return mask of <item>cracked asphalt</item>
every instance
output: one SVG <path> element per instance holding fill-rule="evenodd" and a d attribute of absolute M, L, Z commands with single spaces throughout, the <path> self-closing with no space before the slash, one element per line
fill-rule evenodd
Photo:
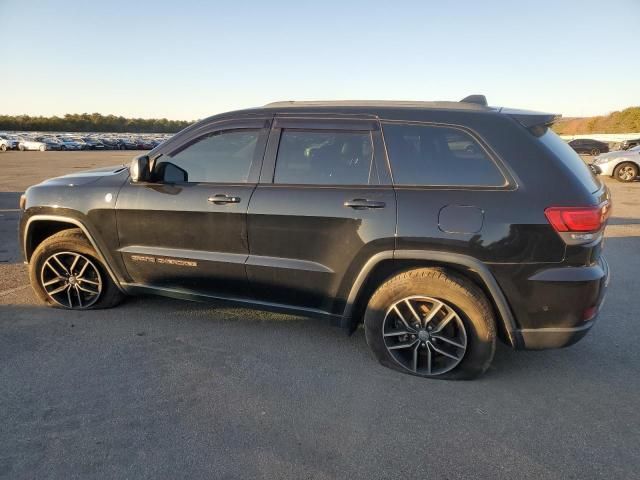
<path fill-rule="evenodd" d="M 562 351 L 516 352 L 499 345 L 493 365 L 484 377 L 472 382 L 427 381 L 384 369 L 370 355 L 361 329 L 350 337 L 318 320 L 153 297 L 132 298 L 116 309 L 85 312 L 58 311 L 38 304 L 27 282 L 26 268 L 21 261 L 17 245 L 18 197 L 27 186 L 70 171 L 126 162 L 133 152 L 0 152 L 0 467 L 0 479 L 133 478 L 324 478 L 549 479 L 640 478 L 640 355 L 638 325 L 640 310 L 640 182 L 624 185 L 608 180 L 615 206 L 604 249 L 613 274 L 605 306 L 593 331 L 579 343 Z"/>

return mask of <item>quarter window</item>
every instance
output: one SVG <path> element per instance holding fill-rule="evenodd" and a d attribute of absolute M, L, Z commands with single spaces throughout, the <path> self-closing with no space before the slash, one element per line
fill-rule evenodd
<path fill-rule="evenodd" d="M 184 145 L 177 150 L 161 157 L 155 167 L 155 172 L 158 179 L 170 183 L 246 183 L 254 157 L 260 133 L 259 129 L 253 130 L 236 130 L 220 131 L 206 135 Z"/>
<path fill-rule="evenodd" d="M 387 123 L 382 126 L 395 184 L 400 185 L 457 186 L 505 186 L 505 178 L 483 148 L 471 135 L 457 128 L 433 126 Z"/>
<path fill-rule="evenodd" d="M 373 150 L 370 132 L 354 132 L 340 131 L 284 129 L 281 135 L 278 151 L 274 179 L 274 183 L 285 184 L 350 185 L 365 185 L 369 183 L 372 165 Z"/>

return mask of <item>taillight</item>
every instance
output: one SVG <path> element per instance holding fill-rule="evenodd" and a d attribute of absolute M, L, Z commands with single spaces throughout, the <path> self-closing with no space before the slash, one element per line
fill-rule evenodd
<path fill-rule="evenodd" d="M 550 223 L 557 232 L 596 232 L 603 228 L 610 213 L 610 202 L 603 202 L 600 206 L 580 207 L 548 207 L 545 211 L 545 215 Z"/>

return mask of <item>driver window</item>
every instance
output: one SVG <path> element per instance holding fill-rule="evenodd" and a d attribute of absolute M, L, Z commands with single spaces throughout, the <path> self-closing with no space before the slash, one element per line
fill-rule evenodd
<path fill-rule="evenodd" d="M 248 178 L 260 132 L 257 128 L 236 130 L 218 131 L 198 138 L 159 158 L 154 170 L 157 179 L 169 183 L 246 183 Z"/>

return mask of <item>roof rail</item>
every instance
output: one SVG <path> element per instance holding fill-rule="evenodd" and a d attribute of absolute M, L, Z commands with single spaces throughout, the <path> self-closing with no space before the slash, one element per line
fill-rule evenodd
<path fill-rule="evenodd" d="M 487 100 L 485 96 L 480 94 L 474 94 L 466 97 L 459 101 L 462 103 L 469 103 L 476 104 L 484 106 L 488 106 Z"/>

